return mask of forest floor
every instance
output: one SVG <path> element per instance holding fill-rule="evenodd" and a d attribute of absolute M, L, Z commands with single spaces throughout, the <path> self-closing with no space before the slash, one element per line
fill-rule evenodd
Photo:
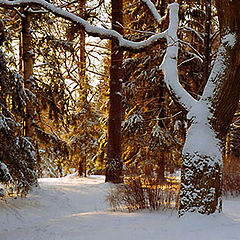
<path fill-rule="evenodd" d="M 190 213 L 179 219 L 176 211 L 160 211 L 156 212 L 140 211 L 133 213 L 129 213 L 126 211 L 112 211 L 105 199 L 111 185 L 104 183 L 104 177 L 98 175 L 97 177 L 79 178 L 39 179 L 40 187 L 31 192 L 27 198 L 21 198 L 5 200 L 0 200 L 0 240 L 109 240 L 162 240 L 240 240 L 240 198 L 224 199 L 223 213 L 206 216 Z"/>

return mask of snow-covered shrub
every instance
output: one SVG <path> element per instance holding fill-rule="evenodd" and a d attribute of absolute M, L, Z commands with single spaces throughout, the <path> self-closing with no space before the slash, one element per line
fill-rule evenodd
<path fill-rule="evenodd" d="M 6 183 L 13 180 L 12 179 L 12 178 L 6 165 L 5 164 L 0 162 L 0 182 L 5 183 Z"/>
<path fill-rule="evenodd" d="M 14 193 L 18 195 L 26 195 L 33 185 L 37 185 L 37 176 L 35 170 L 36 162 L 34 149 L 31 143 L 27 138 L 19 136 L 17 137 L 9 135 L 7 136 L 5 134 L 5 139 L 7 138 L 9 140 L 6 142 L 2 142 L 0 153 L 0 158 L 6 167 L 4 171 L 6 176 L 9 180 L 10 185 L 6 185 L 6 191 L 10 193 Z M 6 184 L 7 183 L 2 181 L 1 182 Z"/>
<path fill-rule="evenodd" d="M 0 93 L 1 97 L 0 106 L 0 184 L 4 186 L 4 195 L 16 194 L 19 195 L 26 195 L 31 187 L 37 183 L 37 177 L 35 169 L 36 164 L 34 147 L 31 140 L 23 136 L 23 126 L 20 124 L 25 116 L 25 109 L 26 105 L 29 100 L 29 93 L 26 92 L 23 83 L 23 77 L 15 71 L 14 71 L 9 67 L 10 63 L 2 48 L 0 51 Z"/>
<path fill-rule="evenodd" d="M 0 146 L 0 182 L 6 186 L 6 192 L 9 192 L 9 189 L 16 194 L 25 195 L 33 184 L 37 183 L 35 168 L 36 163 L 34 149 L 31 142 L 25 137 L 18 135 L 16 129 L 18 125 L 11 119 L 10 120 L 1 115 L 0 118 L 4 124 L 1 124 L 0 133 L 0 137 L 1 141 Z"/>

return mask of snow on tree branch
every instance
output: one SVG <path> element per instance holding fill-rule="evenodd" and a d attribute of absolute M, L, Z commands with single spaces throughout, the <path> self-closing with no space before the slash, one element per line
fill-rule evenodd
<path fill-rule="evenodd" d="M 89 35 L 99 37 L 103 39 L 110 39 L 116 41 L 121 48 L 125 50 L 140 51 L 160 42 L 161 38 L 166 38 L 166 31 L 154 35 L 143 41 L 137 42 L 131 41 L 126 39 L 120 34 L 116 31 L 98 27 L 94 26 L 90 24 L 85 20 L 54 5 L 44 0 L 17 0 L 13 1 L 5 0 L 0 0 L 0 7 L 8 7 L 10 6 L 15 7 L 33 4 L 40 6 L 58 16 L 75 23 L 81 25 Z"/>
<path fill-rule="evenodd" d="M 179 29 L 182 30 L 189 31 L 195 34 L 203 44 L 204 41 L 204 37 L 203 39 L 202 33 L 199 32 L 193 28 L 192 28 L 188 26 L 184 26 Z"/>
<path fill-rule="evenodd" d="M 218 80 L 223 78 L 221 78 L 225 73 L 226 69 L 228 68 L 228 64 L 229 60 L 226 56 L 227 56 L 227 48 L 233 48 L 236 42 L 236 38 L 235 34 L 230 33 L 225 35 L 221 38 L 221 43 L 219 47 L 218 52 L 214 65 L 203 93 L 202 98 L 204 100 L 208 100 L 215 97 L 218 92 L 217 90 L 218 88 L 221 83 L 222 82 Z"/>
<path fill-rule="evenodd" d="M 189 43 L 185 41 L 181 40 L 178 41 L 180 42 L 178 43 L 183 44 L 187 46 L 195 52 L 195 55 L 202 63 L 204 59 L 204 57 L 201 53 L 200 55 L 200 52 Z"/>
<path fill-rule="evenodd" d="M 197 102 L 182 86 L 179 81 L 178 74 L 177 64 L 178 50 L 178 40 L 177 33 L 179 22 L 178 15 L 179 7 L 178 3 L 173 3 L 168 6 L 169 10 L 169 26 L 167 30 L 163 32 L 154 35 L 143 41 L 137 42 L 131 41 L 124 38 L 121 34 L 116 31 L 98 27 L 94 26 L 90 24 L 85 20 L 54 5 L 44 0 L 16 0 L 12 1 L 8 0 L 0 0 L 0 7 L 15 7 L 27 5 L 36 5 L 41 7 L 49 11 L 58 16 L 82 26 L 89 35 L 99 37 L 103 39 L 110 39 L 116 41 L 121 48 L 125 50 L 136 51 L 140 51 L 160 42 L 161 38 L 167 38 L 168 47 L 166 51 L 165 59 L 161 67 L 165 74 L 165 81 L 168 88 L 173 95 L 173 96 L 188 112 L 193 105 Z M 150 0 L 142 0 L 149 8 L 158 22 L 161 17 L 153 4 Z"/>
<path fill-rule="evenodd" d="M 161 16 L 157 10 L 155 6 L 152 2 L 151 0 L 140 0 L 144 3 L 145 3 L 153 15 L 155 19 L 158 23 L 161 23 L 163 19 L 164 21 L 165 16 L 163 17 L 161 17 Z"/>
<path fill-rule="evenodd" d="M 179 20 L 178 15 L 179 6 L 177 3 L 173 3 L 168 6 L 170 11 L 169 20 L 169 26 L 167 30 L 167 42 L 168 46 L 166 52 L 165 58 L 163 63 L 161 67 L 164 72 L 165 78 L 165 82 L 169 90 L 172 94 L 175 99 L 188 111 L 198 102 L 183 88 L 179 81 L 177 64 L 178 54 L 178 40 L 177 33 Z"/>

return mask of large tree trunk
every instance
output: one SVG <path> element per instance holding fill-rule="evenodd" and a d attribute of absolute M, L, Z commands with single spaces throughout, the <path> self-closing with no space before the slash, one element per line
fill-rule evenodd
<path fill-rule="evenodd" d="M 222 162 L 222 148 L 221 142 L 217 137 L 212 127 L 208 122 L 201 119 L 201 109 L 198 116 L 194 116 L 195 119 L 188 131 L 183 151 L 183 158 L 181 170 L 180 208 L 179 215 L 183 215 L 187 211 L 197 211 L 204 214 L 208 214 L 213 213 L 217 210 L 221 210 L 221 196 Z"/>
<path fill-rule="evenodd" d="M 36 148 L 35 135 L 36 137 L 35 130 L 36 104 L 33 96 L 34 92 L 33 73 L 34 55 L 32 51 L 32 45 L 31 24 L 31 15 L 28 11 L 28 9 L 23 10 L 22 25 L 22 29 L 20 45 L 20 52 L 22 59 L 22 63 L 21 63 L 24 82 L 24 87 L 26 92 L 28 96 L 28 100 L 26 104 L 25 112 L 24 125 L 23 131 L 24 136 L 28 138 L 32 144 L 31 154 L 34 154 L 34 159 L 35 159 Z M 33 172 L 33 175 L 31 181 L 32 185 L 37 183 L 36 166 L 36 162 L 28 162 L 29 170 Z M 27 158 L 26 161 L 32 161 L 33 159 Z"/>
<path fill-rule="evenodd" d="M 107 154 L 106 171 L 106 182 L 119 183 L 123 181 L 122 176 L 122 164 L 121 137 L 122 139 L 121 132 L 122 108 L 122 66 L 123 52 L 118 47 L 116 43 L 112 41 L 111 52 L 111 57 L 110 80 L 110 106 L 109 115 L 108 138 Z M 123 33 L 122 27 L 119 26 L 119 22 L 121 24 L 123 23 L 122 4 L 122 0 L 112 0 L 112 28 L 120 33 Z"/>
<path fill-rule="evenodd" d="M 78 64 L 79 72 L 81 96 L 80 100 L 85 103 L 83 105 L 87 107 L 87 103 L 88 91 L 87 86 L 86 67 L 86 35 L 85 31 L 81 26 L 80 31 L 80 61 Z M 87 156 L 86 150 L 82 158 L 79 158 L 78 167 L 78 176 L 87 176 L 86 166 L 87 164 Z M 79 2 L 80 10 L 84 13 L 86 6 L 86 0 L 80 0 Z M 86 120 L 88 119 L 84 119 L 84 127 L 86 130 Z M 83 18 L 85 19 L 84 15 L 83 13 Z"/>
<path fill-rule="evenodd" d="M 240 33 L 240 2 L 237 0 L 230 1 L 224 0 L 217 1 L 217 6 L 220 24 L 221 40 L 217 58 L 200 101 L 191 108 L 188 117 L 192 122 L 187 134 L 187 136 L 183 151 L 183 157 L 181 178 L 180 205 L 179 214 L 181 215 L 188 211 L 197 211 L 204 214 L 209 214 L 221 209 L 221 192 L 222 170 L 222 161 L 224 150 L 226 135 L 237 107 L 240 94 Z"/>
<path fill-rule="evenodd" d="M 22 72 L 24 80 L 24 84 L 25 88 L 31 91 L 33 90 L 33 62 L 34 62 L 33 58 L 32 45 L 32 40 L 30 23 L 31 19 L 30 13 L 27 11 L 23 11 L 24 17 L 22 17 L 22 28 L 21 45 L 22 65 L 21 63 L 22 68 Z M 34 140 L 35 134 L 34 117 L 35 119 L 35 107 L 33 102 L 31 98 L 30 97 L 26 107 L 26 113 L 24 127 L 25 127 L 24 136 L 29 137 L 33 140 Z"/>

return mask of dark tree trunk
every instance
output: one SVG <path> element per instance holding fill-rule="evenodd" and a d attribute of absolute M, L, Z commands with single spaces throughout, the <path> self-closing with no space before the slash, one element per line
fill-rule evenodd
<path fill-rule="evenodd" d="M 110 105 L 109 114 L 108 137 L 107 155 L 106 170 L 106 182 L 119 183 L 123 181 L 122 174 L 122 161 L 121 140 L 122 136 L 121 135 L 122 108 L 122 66 L 123 52 L 118 48 L 117 44 L 112 41 L 111 52 L 111 57 L 110 80 Z M 119 23 L 123 24 L 122 4 L 122 0 L 112 0 L 112 28 L 120 33 L 124 32 L 121 26 L 120 28 Z"/>
<path fill-rule="evenodd" d="M 84 171 L 83 162 L 81 158 L 78 162 L 78 176 L 81 177 L 84 175 Z"/>
<path fill-rule="evenodd" d="M 80 30 L 80 61 L 78 65 L 79 69 L 79 73 L 81 84 L 80 88 L 83 90 L 83 101 L 87 101 L 87 96 L 86 71 L 86 48 L 85 50 L 86 44 L 86 34 L 84 28 L 81 27 Z M 83 19 L 86 19 L 84 12 L 86 7 L 86 0 L 82 0 L 78 2 L 83 16 Z"/>
<path fill-rule="evenodd" d="M 203 90 L 205 85 L 208 80 L 211 68 L 211 13 L 212 3 L 211 5 L 212 0 L 205 0 L 205 4 L 206 18 L 205 24 L 204 41 L 204 57 L 203 72 L 203 76 L 201 86 L 199 90 L 199 93 L 202 94 Z"/>
<path fill-rule="evenodd" d="M 226 48 L 226 56 L 225 54 L 226 67 L 223 72 L 219 90 L 215 92 L 213 99 L 215 109 L 214 114 L 216 118 L 214 125 L 221 137 L 225 139 L 227 133 L 231 122 L 236 111 L 238 105 L 240 90 L 240 50 L 240 0 L 234 0 L 230 1 L 226 0 L 220 0 L 216 2 L 218 12 L 218 16 L 220 24 L 220 33 Z M 232 36 L 234 36 L 234 43 L 233 41 Z"/>
<path fill-rule="evenodd" d="M 157 177 L 158 181 L 162 183 L 165 182 L 165 155 L 163 151 L 161 151 L 160 155 L 157 162 L 157 167 L 158 165 L 157 172 Z"/>
<path fill-rule="evenodd" d="M 22 67 L 22 72 L 24 80 L 24 87 L 29 90 L 33 92 L 33 61 L 34 63 L 32 48 L 32 40 L 30 24 L 31 18 L 30 14 L 28 11 L 24 11 L 23 13 L 25 17 L 22 17 L 22 28 L 21 45 L 22 63 L 20 67 L 21 69 Z M 35 134 L 34 117 L 35 119 L 35 107 L 31 97 L 30 97 L 26 107 L 25 120 L 25 124 L 24 122 L 25 127 L 24 136 L 29 137 L 33 140 L 34 140 Z"/>

